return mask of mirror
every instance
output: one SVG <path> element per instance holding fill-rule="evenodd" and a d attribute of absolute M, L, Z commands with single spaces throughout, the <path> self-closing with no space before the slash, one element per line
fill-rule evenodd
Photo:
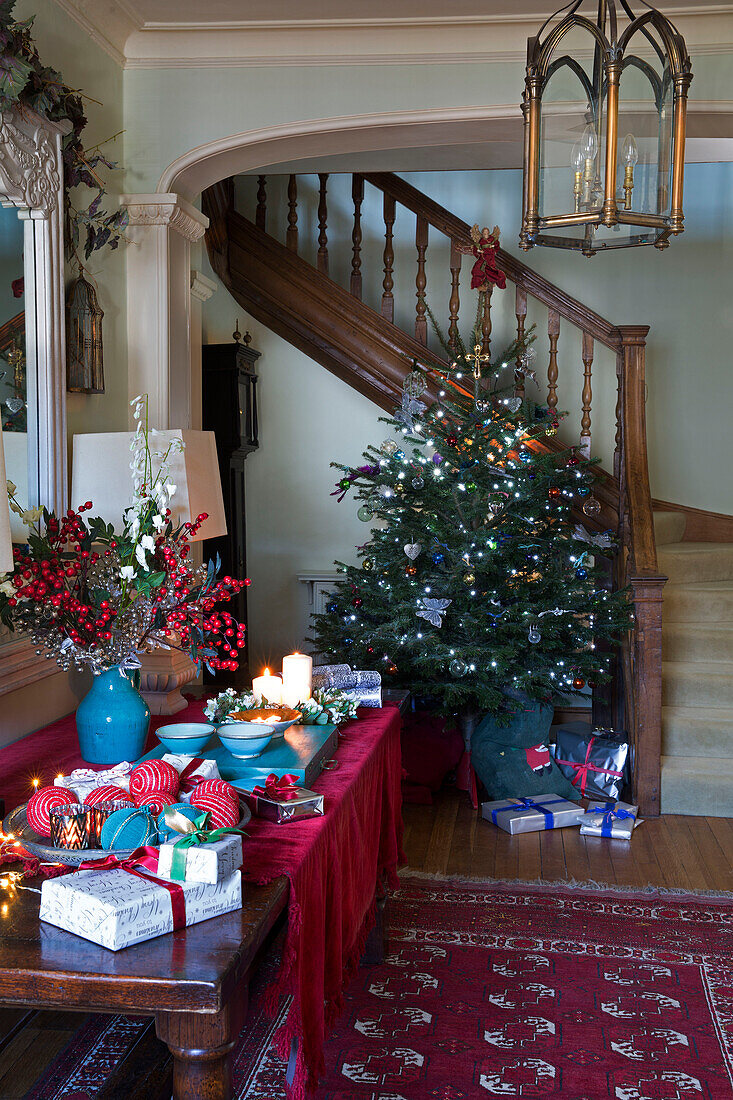
<path fill-rule="evenodd" d="M 38 478 L 30 467 L 32 455 L 37 453 L 36 439 L 32 438 L 37 422 L 34 408 L 29 411 L 29 393 L 32 400 L 35 393 L 34 362 L 29 363 L 26 339 L 25 285 L 28 278 L 33 278 L 32 256 L 26 255 L 25 224 L 14 207 L 0 207 L 0 405 L 7 478 L 17 486 L 18 500 L 30 507 L 38 502 Z M 11 514 L 11 528 L 14 541 L 21 542 L 25 540 L 25 529 L 19 517 Z"/>

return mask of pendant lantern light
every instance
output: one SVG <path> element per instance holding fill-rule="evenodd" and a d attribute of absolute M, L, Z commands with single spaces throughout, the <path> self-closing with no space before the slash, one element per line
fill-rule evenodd
<path fill-rule="evenodd" d="M 645 2 L 638 16 L 626 0 L 573 0 L 548 19 L 535 37 L 529 39 L 525 90 L 522 107 L 524 118 L 524 181 L 521 247 L 526 251 L 537 245 L 579 250 L 588 256 L 604 250 L 652 244 L 660 250 L 669 246 L 669 237 L 684 232 L 683 193 L 687 93 L 693 76 L 685 41 L 668 18 Z"/>

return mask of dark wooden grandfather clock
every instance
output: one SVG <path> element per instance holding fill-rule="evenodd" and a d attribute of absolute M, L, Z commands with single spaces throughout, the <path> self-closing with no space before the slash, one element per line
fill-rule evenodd
<path fill-rule="evenodd" d="M 215 433 L 228 532 L 226 536 L 204 542 L 205 560 L 221 558 L 221 574 L 244 578 L 246 574 L 245 462 L 249 454 L 258 449 L 257 375 L 254 367 L 261 353 L 249 346 L 251 338 L 248 332 L 243 338 L 236 325 L 232 343 L 202 345 L 202 427 Z M 249 686 L 248 645 L 240 655 L 238 672 L 218 672 L 214 678 L 205 671 L 203 681 L 223 686 Z M 247 625 L 247 590 L 245 587 L 227 608 L 239 621 Z"/>

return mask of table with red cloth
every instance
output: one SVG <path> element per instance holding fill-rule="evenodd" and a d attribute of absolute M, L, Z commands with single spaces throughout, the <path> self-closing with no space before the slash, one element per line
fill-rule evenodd
<path fill-rule="evenodd" d="M 358 965 L 375 913 L 375 885 L 385 880 L 396 886 L 396 870 L 402 859 L 400 716 L 396 705 L 380 709 L 360 708 L 357 719 L 342 727 L 335 768 L 324 772 L 313 786 L 325 796 L 325 816 L 279 825 L 254 817 L 248 826 L 244 847 L 243 879 L 263 886 L 283 874 L 289 879 L 288 926 L 281 968 L 267 999 L 274 1008 L 283 993 L 293 998 L 286 1022 L 278 1036 L 278 1048 L 284 1057 L 295 1051 L 294 1070 L 288 1093 L 297 1100 L 316 1085 L 323 1068 L 323 1046 L 328 1028 L 341 1011 L 343 992 L 351 971 Z M 8 811 L 31 795 L 33 778 L 48 786 L 58 773 L 67 774 L 82 765 L 73 714 L 0 750 L 2 789 Z M 205 700 L 196 700 L 177 716 L 181 722 L 202 719 Z M 154 730 L 171 719 L 155 715 L 146 751 L 155 746 Z"/>

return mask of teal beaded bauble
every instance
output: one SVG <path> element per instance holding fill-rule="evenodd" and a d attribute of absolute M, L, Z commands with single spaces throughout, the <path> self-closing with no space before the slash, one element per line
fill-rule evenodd
<path fill-rule="evenodd" d="M 109 816 L 102 826 L 101 837 L 102 847 L 107 850 L 124 849 L 134 849 L 143 845 L 154 844 L 158 841 L 158 831 L 155 820 L 149 812 L 142 808 L 122 808 Z"/>
<path fill-rule="evenodd" d="M 159 835 L 159 842 L 162 843 L 180 838 L 181 834 L 172 829 L 166 824 L 165 817 L 165 812 L 161 812 L 156 821 Z M 185 803 L 176 803 L 168 809 L 178 812 L 189 820 L 194 821 L 197 817 L 201 816 L 202 812 L 192 805 Z"/>

